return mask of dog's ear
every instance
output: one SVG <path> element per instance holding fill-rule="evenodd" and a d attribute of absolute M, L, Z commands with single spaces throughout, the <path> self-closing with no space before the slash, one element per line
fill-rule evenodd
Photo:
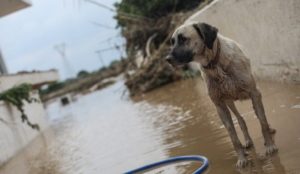
<path fill-rule="evenodd" d="M 198 24 L 193 24 L 194 29 L 195 29 L 198 34 L 203 40 L 205 45 L 210 49 L 214 48 L 213 47 L 213 44 L 217 36 L 218 30 L 218 29 L 208 24 L 204 23 L 196 23 Z"/>

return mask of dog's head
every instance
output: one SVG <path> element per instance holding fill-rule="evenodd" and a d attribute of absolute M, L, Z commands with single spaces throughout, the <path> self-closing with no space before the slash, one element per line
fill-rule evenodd
<path fill-rule="evenodd" d="M 193 61 L 196 56 L 201 56 L 206 48 L 211 49 L 213 48 L 214 41 L 216 40 L 218 29 L 212 26 L 205 23 L 194 23 L 190 24 L 185 24 L 177 28 L 173 34 L 171 39 L 171 43 L 172 47 L 170 52 L 166 58 L 166 59 L 170 64 L 174 66 L 178 66 L 186 64 L 192 61 Z"/>

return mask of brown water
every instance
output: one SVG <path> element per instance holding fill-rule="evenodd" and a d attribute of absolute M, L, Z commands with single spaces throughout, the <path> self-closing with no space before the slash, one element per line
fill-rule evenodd
<path fill-rule="evenodd" d="M 70 106 L 62 107 L 56 102 L 48 105 L 47 110 L 52 127 L 25 150 L 1 168 L 0 173 L 13 174 L 118 174 L 143 165 L 179 155 L 203 155 L 208 157 L 210 161 L 209 174 L 233 174 L 237 173 L 248 174 L 263 174 L 267 173 L 282 174 L 300 174 L 300 86 L 262 82 L 258 83 L 262 91 L 266 111 L 270 124 L 278 130 L 275 136 L 276 143 L 279 148 L 279 153 L 270 158 L 263 157 L 264 149 L 259 124 L 249 102 L 238 103 L 238 108 L 244 116 L 255 145 L 255 150 L 251 150 L 249 157 L 251 163 L 246 169 L 239 171 L 235 169 L 236 156 L 226 131 L 219 120 L 214 107 L 205 93 L 204 85 L 200 79 L 187 80 L 168 85 L 145 95 L 130 99 L 127 94 L 123 95 L 125 87 L 119 82 L 105 89 L 81 97 Z M 179 163 L 175 165 L 155 170 L 155 173 L 190 173 L 201 164 Z M 238 133 L 242 138 L 239 128 Z"/>

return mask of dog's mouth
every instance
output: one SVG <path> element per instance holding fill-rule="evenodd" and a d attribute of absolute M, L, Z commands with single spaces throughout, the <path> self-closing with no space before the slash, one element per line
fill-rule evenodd
<path fill-rule="evenodd" d="M 166 61 L 171 65 L 174 67 L 179 68 L 183 67 L 189 63 L 193 61 L 194 54 L 191 52 L 188 53 L 190 54 L 185 54 L 181 56 L 176 56 L 176 57 L 171 54 L 170 54 L 166 57 Z"/>

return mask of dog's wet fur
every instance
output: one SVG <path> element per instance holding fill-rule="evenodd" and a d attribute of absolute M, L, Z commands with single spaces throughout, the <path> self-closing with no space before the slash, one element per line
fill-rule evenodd
<path fill-rule="evenodd" d="M 271 134 L 275 133 L 275 129 L 270 128 L 269 124 L 265 115 L 261 94 L 257 87 L 251 71 L 250 62 L 236 42 L 219 34 L 217 28 L 205 23 L 191 23 L 189 24 L 185 24 L 177 28 L 173 34 L 171 40 L 172 47 L 170 52 L 166 59 L 172 66 L 179 66 L 187 64 L 193 61 L 199 63 L 201 72 L 206 83 L 209 96 L 216 107 L 219 116 L 229 134 L 233 144 L 234 148 L 238 155 L 238 160 L 236 166 L 239 168 L 245 167 L 248 162 L 246 157 L 245 148 L 249 148 L 253 146 L 253 142 L 248 132 L 247 126 L 243 118 L 237 110 L 234 103 L 237 100 L 242 100 L 251 99 L 253 107 L 261 126 L 266 148 L 266 155 L 270 155 L 278 151 Z M 230 109 L 236 117 L 243 133 L 246 143 L 244 147 L 242 145 L 237 135 L 231 116 Z"/>

